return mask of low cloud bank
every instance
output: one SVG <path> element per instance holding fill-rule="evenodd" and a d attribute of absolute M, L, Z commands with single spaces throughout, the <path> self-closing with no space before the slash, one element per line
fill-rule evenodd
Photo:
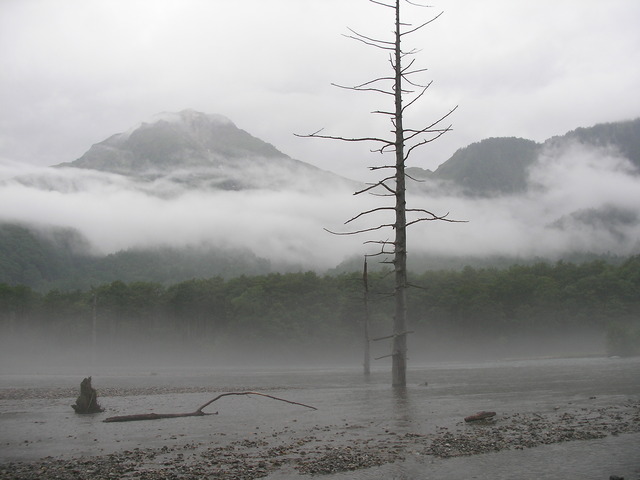
<path fill-rule="evenodd" d="M 345 185 L 308 189 L 201 190 L 178 184 L 172 185 L 172 195 L 158 195 L 154 190 L 159 184 L 90 170 L 35 168 L 5 161 L 0 163 L 0 221 L 75 228 L 87 237 L 96 254 L 106 254 L 135 247 L 208 245 L 247 248 L 259 256 L 279 262 L 295 263 L 310 268 L 331 268 L 350 256 L 374 252 L 379 246 L 362 244 L 367 240 L 391 240 L 393 233 L 390 229 L 356 236 L 335 236 L 323 230 L 343 231 L 392 222 L 391 211 L 365 217 L 347 228 L 342 223 L 362 211 L 380 206 L 389 198 L 351 195 L 354 191 Z M 640 252 L 640 174 L 630 162 L 608 149 L 591 149 L 575 144 L 543 153 L 529 172 L 529 187 L 524 194 L 487 198 L 467 198 L 435 189 L 428 194 L 411 194 L 409 200 L 411 207 L 428 209 L 439 215 L 449 212 L 449 217 L 467 223 L 426 222 L 415 225 L 409 233 L 409 252 L 462 256 L 504 256 L 560 258 L 563 254 L 581 252 L 628 255 Z"/>

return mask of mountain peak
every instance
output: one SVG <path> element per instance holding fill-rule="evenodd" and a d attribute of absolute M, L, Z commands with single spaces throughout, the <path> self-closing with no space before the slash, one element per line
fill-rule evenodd
<path fill-rule="evenodd" d="M 155 181 L 155 188 L 168 188 L 170 192 L 183 192 L 185 187 L 192 188 L 234 190 L 257 188 L 279 189 L 288 188 L 301 189 L 324 188 L 328 185 L 342 185 L 346 179 L 290 157 L 281 152 L 272 145 L 253 136 L 238 127 L 229 119 L 221 115 L 204 113 L 189 109 L 178 112 L 165 112 L 157 114 L 125 132 L 116 134 L 99 143 L 95 144 L 79 159 L 57 166 L 96 170 L 128 176 L 147 183 Z"/>
<path fill-rule="evenodd" d="M 290 158 L 270 144 L 263 141 L 238 128 L 231 120 L 221 115 L 204 113 L 189 109 L 178 112 L 165 112 L 154 115 L 149 122 L 144 122 L 122 133 L 115 134 L 103 141 L 94 145 L 80 158 L 72 162 L 59 165 L 80 168 L 84 168 L 128 175 L 136 175 L 198 167 L 218 167 L 232 163 L 238 159 L 256 158 L 269 159 Z"/>
<path fill-rule="evenodd" d="M 186 109 L 179 112 L 163 112 L 155 114 L 145 123 L 154 124 L 162 121 L 175 124 L 182 124 L 186 126 L 191 126 L 205 124 L 212 124 L 227 125 L 236 127 L 234 123 L 228 118 L 219 114 L 208 114 L 191 109 Z"/>

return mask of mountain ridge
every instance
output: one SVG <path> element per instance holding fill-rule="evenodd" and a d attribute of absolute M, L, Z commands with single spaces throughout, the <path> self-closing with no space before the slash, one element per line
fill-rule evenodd
<path fill-rule="evenodd" d="M 553 136 L 541 143 L 528 139 L 512 137 L 494 137 L 481 140 L 459 149 L 434 171 L 413 167 L 406 170 L 411 176 L 420 179 L 429 179 L 445 183 L 455 187 L 464 195 L 472 196 L 491 196 L 521 193 L 527 190 L 529 169 L 545 151 L 562 149 L 576 143 L 595 148 L 607 149 L 627 159 L 640 171 L 640 117 L 632 120 L 597 124 L 590 127 L 579 127 L 562 135 Z"/>
<path fill-rule="evenodd" d="M 206 114 L 189 109 L 177 113 L 165 112 L 153 116 L 150 122 L 143 122 L 125 132 L 115 134 L 102 141 L 91 146 L 88 151 L 75 161 L 62 163 L 58 167 L 88 168 L 120 174 L 138 174 L 168 168 L 191 166 L 216 166 L 227 163 L 229 159 L 256 156 L 267 158 L 290 158 L 270 144 L 259 139 L 240 129 L 229 118 L 215 114 Z"/>
<path fill-rule="evenodd" d="M 357 183 L 292 158 L 237 127 L 226 117 L 190 111 L 161 114 L 120 134 L 114 134 L 74 162 L 64 163 L 40 172 L 0 182 L 6 209 L 0 209 L 0 282 L 69 288 L 85 287 L 88 282 L 155 279 L 165 283 L 194 277 L 305 270 L 339 271 L 361 263 L 360 247 L 350 246 L 343 236 L 338 243 L 321 229 L 350 216 L 344 210 L 359 207 L 349 199 Z M 520 138 L 494 137 L 463 147 L 433 172 L 412 167 L 406 170 L 410 176 L 427 180 L 423 183 L 408 183 L 424 206 L 447 210 L 474 227 L 448 226 L 445 234 L 439 226 L 412 236 L 412 268 L 438 268 L 459 263 L 525 261 L 529 258 L 588 258 L 592 255 L 626 256 L 640 252 L 640 212 L 637 192 L 640 175 L 640 119 L 578 128 L 540 143 Z M 222 146 L 206 149 L 221 131 L 234 132 Z M 597 191 L 592 186 L 602 176 L 612 183 Z M 581 175 L 567 173 L 582 161 Z M 162 156 L 158 164 L 150 163 L 156 154 Z M 114 165 L 102 164 L 113 154 Z M 158 143 L 154 140 L 168 132 L 168 137 Z M 12 200 L 21 193 L 22 203 Z"/>
<path fill-rule="evenodd" d="M 262 188 L 273 189 L 296 188 L 295 181 L 301 182 L 301 189 L 306 190 L 312 185 L 322 183 L 350 183 L 348 179 L 288 156 L 272 145 L 239 128 L 229 118 L 216 114 L 208 114 L 189 109 L 175 113 L 167 112 L 155 115 L 149 122 L 143 122 L 122 133 L 117 133 L 94 145 L 77 160 L 58 164 L 53 168 L 78 168 L 122 175 L 146 182 L 162 180 L 196 189 L 240 190 Z M 248 170 L 253 175 L 245 175 Z"/>
<path fill-rule="evenodd" d="M 291 187 L 291 183 L 282 180 L 290 174 L 305 180 L 303 189 L 326 182 L 330 185 L 336 183 L 354 186 L 358 183 L 299 160 L 293 159 L 272 145 L 257 138 L 239 128 L 229 118 L 216 114 L 207 114 L 188 109 L 177 113 L 166 112 L 157 114 L 148 122 L 144 122 L 122 133 L 115 134 L 94 145 L 78 159 L 53 166 L 96 170 L 123 175 L 149 181 L 163 179 L 197 188 L 236 190 L 267 187 L 278 189 Z M 564 134 L 554 136 L 540 143 L 529 139 L 513 137 L 492 137 L 475 142 L 459 149 L 434 171 L 413 167 L 407 168 L 407 173 L 414 178 L 433 180 L 466 196 L 496 196 L 521 193 L 527 190 L 529 169 L 546 150 L 565 148 L 573 142 L 596 148 L 608 148 L 628 159 L 636 168 L 640 169 L 640 118 L 632 120 L 596 124 L 590 127 L 579 127 Z M 254 179 L 242 174 L 247 170 L 253 171 Z"/>

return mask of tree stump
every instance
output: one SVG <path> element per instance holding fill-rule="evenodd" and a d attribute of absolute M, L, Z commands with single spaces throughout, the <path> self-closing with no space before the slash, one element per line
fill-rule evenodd
<path fill-rule="evenodd" d="M 71 406 L 77 414 L 90 414 L 102 412 L 103 408 L 97 403 L 97 391 L 91 386 L 91 377 L 87 377 L 82 380 L 80 388 L 80 395 L 77 397 L 76 404 Z"/>

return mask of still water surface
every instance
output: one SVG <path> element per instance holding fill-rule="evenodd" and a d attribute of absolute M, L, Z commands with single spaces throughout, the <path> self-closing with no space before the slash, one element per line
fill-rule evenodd
<path fill-rule="evenodd" d="M 550 413 L 560 408 L 594 408 L 640 400 L 640 359 L 587 358 L 505 361 L 474 364 L 454 363 L 427 365 L 409 369 L 407 390 L 401 391 L 389 387 L 390 376 L 387 370 L 374 371 L 369 379 L 364 379 L 360 371 L 353 368 L 303 369 L 285 368 L 240 369 L 190 368 L 168 368 L 152 372 L 130 369 L 108 374 L 93 371 L 93 385 L 98 389 L 143 389 L 144 395 L 100 396 L 100 402 L 108 411 L 94 416 L 78 416 L 69 408 L 75 398 L 7 398 L 1 394 L 10 390 L 76 388 L 85 373 L 59 375 L 52 371 L 19 375 L 0 373 L 0 461 L 25 461 L 51 456 L 101 455 L 126 449 L 156 447 L 191 443 L 214 444 L 276 433 L 293 437 L 326 427 L 328 437 L 336 428 L 357 427 L 356 435 L 374 437 L 382 432 L 432 434 L 439 428 L 454 428 L 465 416 L 480 410 L 493 410 L 503 415 L 518 413 Z M 405 461 L 374 468 L 322 477 L 329 479 L 527 479 L 607 479 L 614 474 L 633 480 L 640 479 L 640 434 L 625 434 L 596 440 L 574 441 L 522 450 L 509 450 L 488 454 L 447 459 L 411 457 Z M 206 410 L 220 412 L 214 416 L 116 424 L 106 424 L 101 421 L 105 416 L 153 412 L 162 413 L 189 412 L 215 396 L 215 391 L 260 391 L 317 407 L 314 411 L 258 397 L 224 397 Z M 284 480 L 307 478 L 285 468 L 267 478 Z M 210 392 L 175 393 L 180 389 L 191 390 L 201 387 L 211 388 Z"/>

